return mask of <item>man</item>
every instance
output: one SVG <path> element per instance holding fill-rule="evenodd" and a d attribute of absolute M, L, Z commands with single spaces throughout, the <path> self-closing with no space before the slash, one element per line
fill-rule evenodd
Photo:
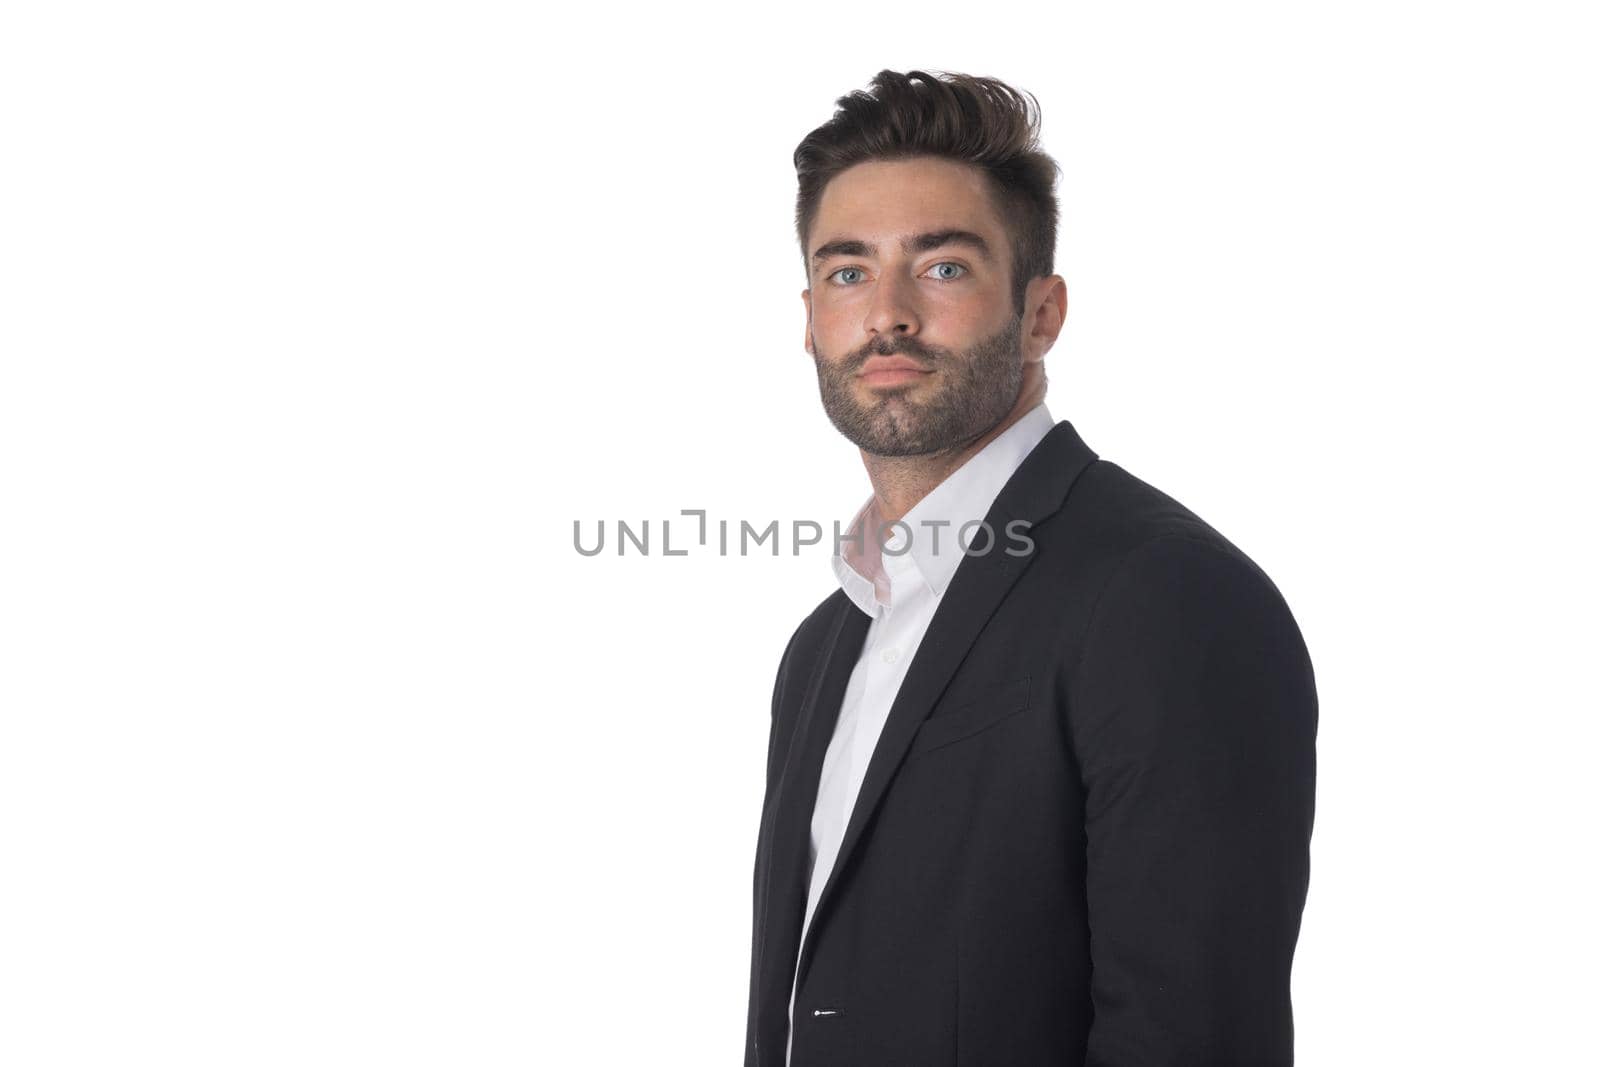
<path fill-rule="evenodd" d="M 756 868 L 746 1065 L 1047 1064 L 1129 1065 L 1288 1064 L 1292 1061 L 1290 970 L 1308 883 L 1317 706 L 1311 662 L 1291 613 L 1271 580 L 1234 545 L 1181 504 L 1098 455 L 1044 407 L 1044 358 L 1064 323 L 1067 290 L 1053 270 L 1056 165 L 1037 148 L 1037 112 L 1026 96 L 993 79 L 883 71 L 798 146 L 798 233 L 808 273 L 805 334 L 829 420 L 860 449 L 873 492 L 840 539 L 833 563 L 840 585 L 793 633 L 777 670 Z"/>

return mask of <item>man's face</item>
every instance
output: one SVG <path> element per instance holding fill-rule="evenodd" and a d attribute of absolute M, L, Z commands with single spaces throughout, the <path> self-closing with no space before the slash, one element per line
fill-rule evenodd
<path fill-rule="evenodd" d="M 1012 300 L 1009 241 L 978 169 L 945 159 L 919 158 L 856 164 L 825 186 L 808 240 L 807 349 L 815 359 L 824 409 L 837 429 L 865 452 L 883 456 L 912 456 L 954 449 L 991 429 L 1011 411 L 1023 386 L 1022 323 Z"/>

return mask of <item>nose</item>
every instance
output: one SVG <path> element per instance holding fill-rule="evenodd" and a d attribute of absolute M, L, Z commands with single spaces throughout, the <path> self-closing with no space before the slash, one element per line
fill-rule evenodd
<path fill-rule="evenodd" d="M 894 336 L 916 334 L 920 329 L 914 281 L 893 270 L 885 270 L 875 284 L 872 301 L 864 324 L 865 330 L 870 334 Z"/>

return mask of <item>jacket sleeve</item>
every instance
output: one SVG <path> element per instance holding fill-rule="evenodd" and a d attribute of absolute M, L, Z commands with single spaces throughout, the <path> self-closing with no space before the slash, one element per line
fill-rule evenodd
<path fill-rule="evenodd" d="M 791 636 L 781 656 L 776 673 L 771 701 L 771 719 L 767 752 L 767 780 L 770 788 L 777 746 L 776 742 L 779 716 L 778 711 L 787 686 L 790 662 L 796 641 L 804 623 Z"/>
<path fill-rule="evenodd" d="M 1088 1042 L 1087 1067 L 1242 1065 L 1289 1065 L 1294 1052 L 1289 976 L 1308 884 L 1318 710 L 1311 662 L 1289 609 L 1267 576 L 1228 544 L 1175 534 L 1147 542 L 1124 556 L 1098 597 L 1068 690 L 1070 732 L 1084 778 L 1087 888 L 1094 1016 Z"/>
<path fill-rule="evenodd" d="M 761 878 L 761 862 L 765 839 L 758 835 L 753 874 L 753 896 L 751 954 L 751 967 L 749 976 L 744 1061 L 747 1067 L 753 1067 L 757 1062 L 755 1045 L 759 1004 L 757 1000 L 760 962 L 758 955 L 764 917 L 761 908 L 762 889 Z M 806 624 L 802 623 L 791 636 L 780 658 L 773 687 L 766 765 L 766 784 L 760 820 L 761 826 L 766 827 L 769 806 L 773 803 L 773 782 L 780 707 L 788 681 L 790 663 L 797 639 Z"/>

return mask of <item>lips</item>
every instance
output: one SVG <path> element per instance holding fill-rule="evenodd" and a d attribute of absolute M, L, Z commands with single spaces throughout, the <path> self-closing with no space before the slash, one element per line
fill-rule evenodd
<path fill-rule="evenodd" d="M 926 368 L 911 358 L 901 355 L 886 356 L 875 356 L 867 360 L 858 374 L 859 380 L 869 387 L 894 387 L 912 384 L 925 380 L 932 374 L 931 368 Z"/>
<path fill-rule="evenodd" d="M 921 373 L 930 373 L 930 369 L 905 355 L 894 355 L 890 356 L 874 356 L 867 360 L 858 374 L 863 378 L 882 373 L 906 371 Z"/>

